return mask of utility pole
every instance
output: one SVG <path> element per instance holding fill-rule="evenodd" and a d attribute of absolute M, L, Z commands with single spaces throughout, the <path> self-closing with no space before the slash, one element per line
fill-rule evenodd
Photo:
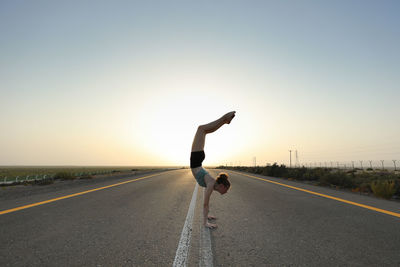
<path fill-rule="evenodd" d="M 352 168 L 354 171 L 354 161 L 352 161 Z"/>
<path fill-rule="evenodd" d="M 363 169 L 363 161 L 361 159 L 360 163 L 362 171 Z"/>
<path fill-rule="evenodd" d="M 372 160 L 369 160 L 370 166 L 371 170 L 372 168 Z"/>
<path fill-rule="evenodd" d="M 290 169 L 291 167 L 291 154 L 292 150 L 289 150 L 290 154 Z"/>
<path fill-rule="evenodd" d="M 382 166 L 382 170 L 384 170 L 384 160 L 381 160 Z"/>
<path fill-rule="evenodd" d="M 396 160 L 392 160 L 394 164 L 394 171 L 396 171 Z"/>
<path fill-rule="evenodd" d="M 296 167 L 297 167 L 299 162 L 298 161 L 298 154 L 296 149 L 295 153 L 296 157 Z"/>

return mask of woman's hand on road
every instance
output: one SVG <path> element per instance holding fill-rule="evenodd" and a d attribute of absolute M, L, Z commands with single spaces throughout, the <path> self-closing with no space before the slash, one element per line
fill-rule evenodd
<path fill-rule="evenodd" d="M 216 220 L 217 218 L 216 217 L 212 215 L 208 215 L 208 220 Z"/>
<path fill-rule="evenodd" d="M 214 224 L 207 222 L 205 226 L 211 229 L 217 228 L 217 226 L 218 225 Z"/>

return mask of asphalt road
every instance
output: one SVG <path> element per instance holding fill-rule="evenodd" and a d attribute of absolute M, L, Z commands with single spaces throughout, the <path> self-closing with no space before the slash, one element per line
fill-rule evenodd
<path fill-rule="evenodd" d="M 0 215 L 0 266 L 171 266 L 175 258 L 195 186 L 195 181 L 188 169 L 163 172 L 142 180 L 133 180 L 150 174 L 114 179 L 96 179 L 82 183 L 74 181 L 56 185 L 7 187 L 0 188 L 0 211 L 127 181 L 131 182 Z M 211 214 L 217 216 L 218 229 L 207 232 L 211 244 L 204 242 L 204 233 L 201 224 L 203 194 L 200 187 L 196 200 L 187 261 L 188 266 L 198 266 L 205 247 L 210 246 L 213 266 L 400 266 L 400 218 L 390 215 L 304 192 L 228 171 L 232 185 L 230 191 L 222 196 L 215 192 L 211 198 Z M 258 176 L 271 180 L 394 212 L 400 213 L 400 203 L 273 178 Z M 218 170 L 210 170 L 213 175 Z"/>

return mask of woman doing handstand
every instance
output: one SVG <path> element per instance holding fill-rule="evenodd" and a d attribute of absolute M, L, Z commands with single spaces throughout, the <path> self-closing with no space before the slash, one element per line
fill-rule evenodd
<path fill-rule="evenodd" d="M 217 191 L 221 194 L 225 194 L 228 190 L 230 186 L 230 182 L 228 180 L 228 175 L 225 173 L 220 173 L 216 179 L 211 176 L 202 166 L 202 163 L 205 158 L 204 147 L 206 134 L 211 133 L 215 131 L 225 124 L 229 124 L 235 115 L 235 111 L 226 114 L 217 120 L 207 124 L 199 126 L 195 135 L 193 142 L 191 151 L 190 164 L 191 169 L 194 176 L 197 182 L 200 186 L 205 187 L 204 194 L 204 201 L 203 212 L 204 220 L 203 222 L 205 227 L 211 228 L 215 228 L 218 226 L 215 224 L 209 223 L 207 219 L 215 219 L 215 217 L 208 215 L 209 209 L 209 203 L 210 197 L 213 191 Z"/>

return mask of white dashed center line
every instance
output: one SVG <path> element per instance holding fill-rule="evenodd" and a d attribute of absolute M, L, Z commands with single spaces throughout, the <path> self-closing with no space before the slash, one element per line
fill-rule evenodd
<path fill-rule="evenodd" d="M 176 253 L 175 259 L 173 263 L 173 266 L 187 266 L 187 263 L 190 245 L 192 229 L 192 225 L 196 203 L 198 187 L 198 184 L 196 183 L 192 197 L 187 215 L 181 235 L 181 236 Z"/>
<path fill-rule="evenodd" d="M 201 236 L 200 239 L 200 259 L 199 266 L 204 267 L 202 266 L 211 267 L 213 266 L 213 258 L 211 246 L 210 229 L 205 227 L 202 224 L 200 227 Z"/>

